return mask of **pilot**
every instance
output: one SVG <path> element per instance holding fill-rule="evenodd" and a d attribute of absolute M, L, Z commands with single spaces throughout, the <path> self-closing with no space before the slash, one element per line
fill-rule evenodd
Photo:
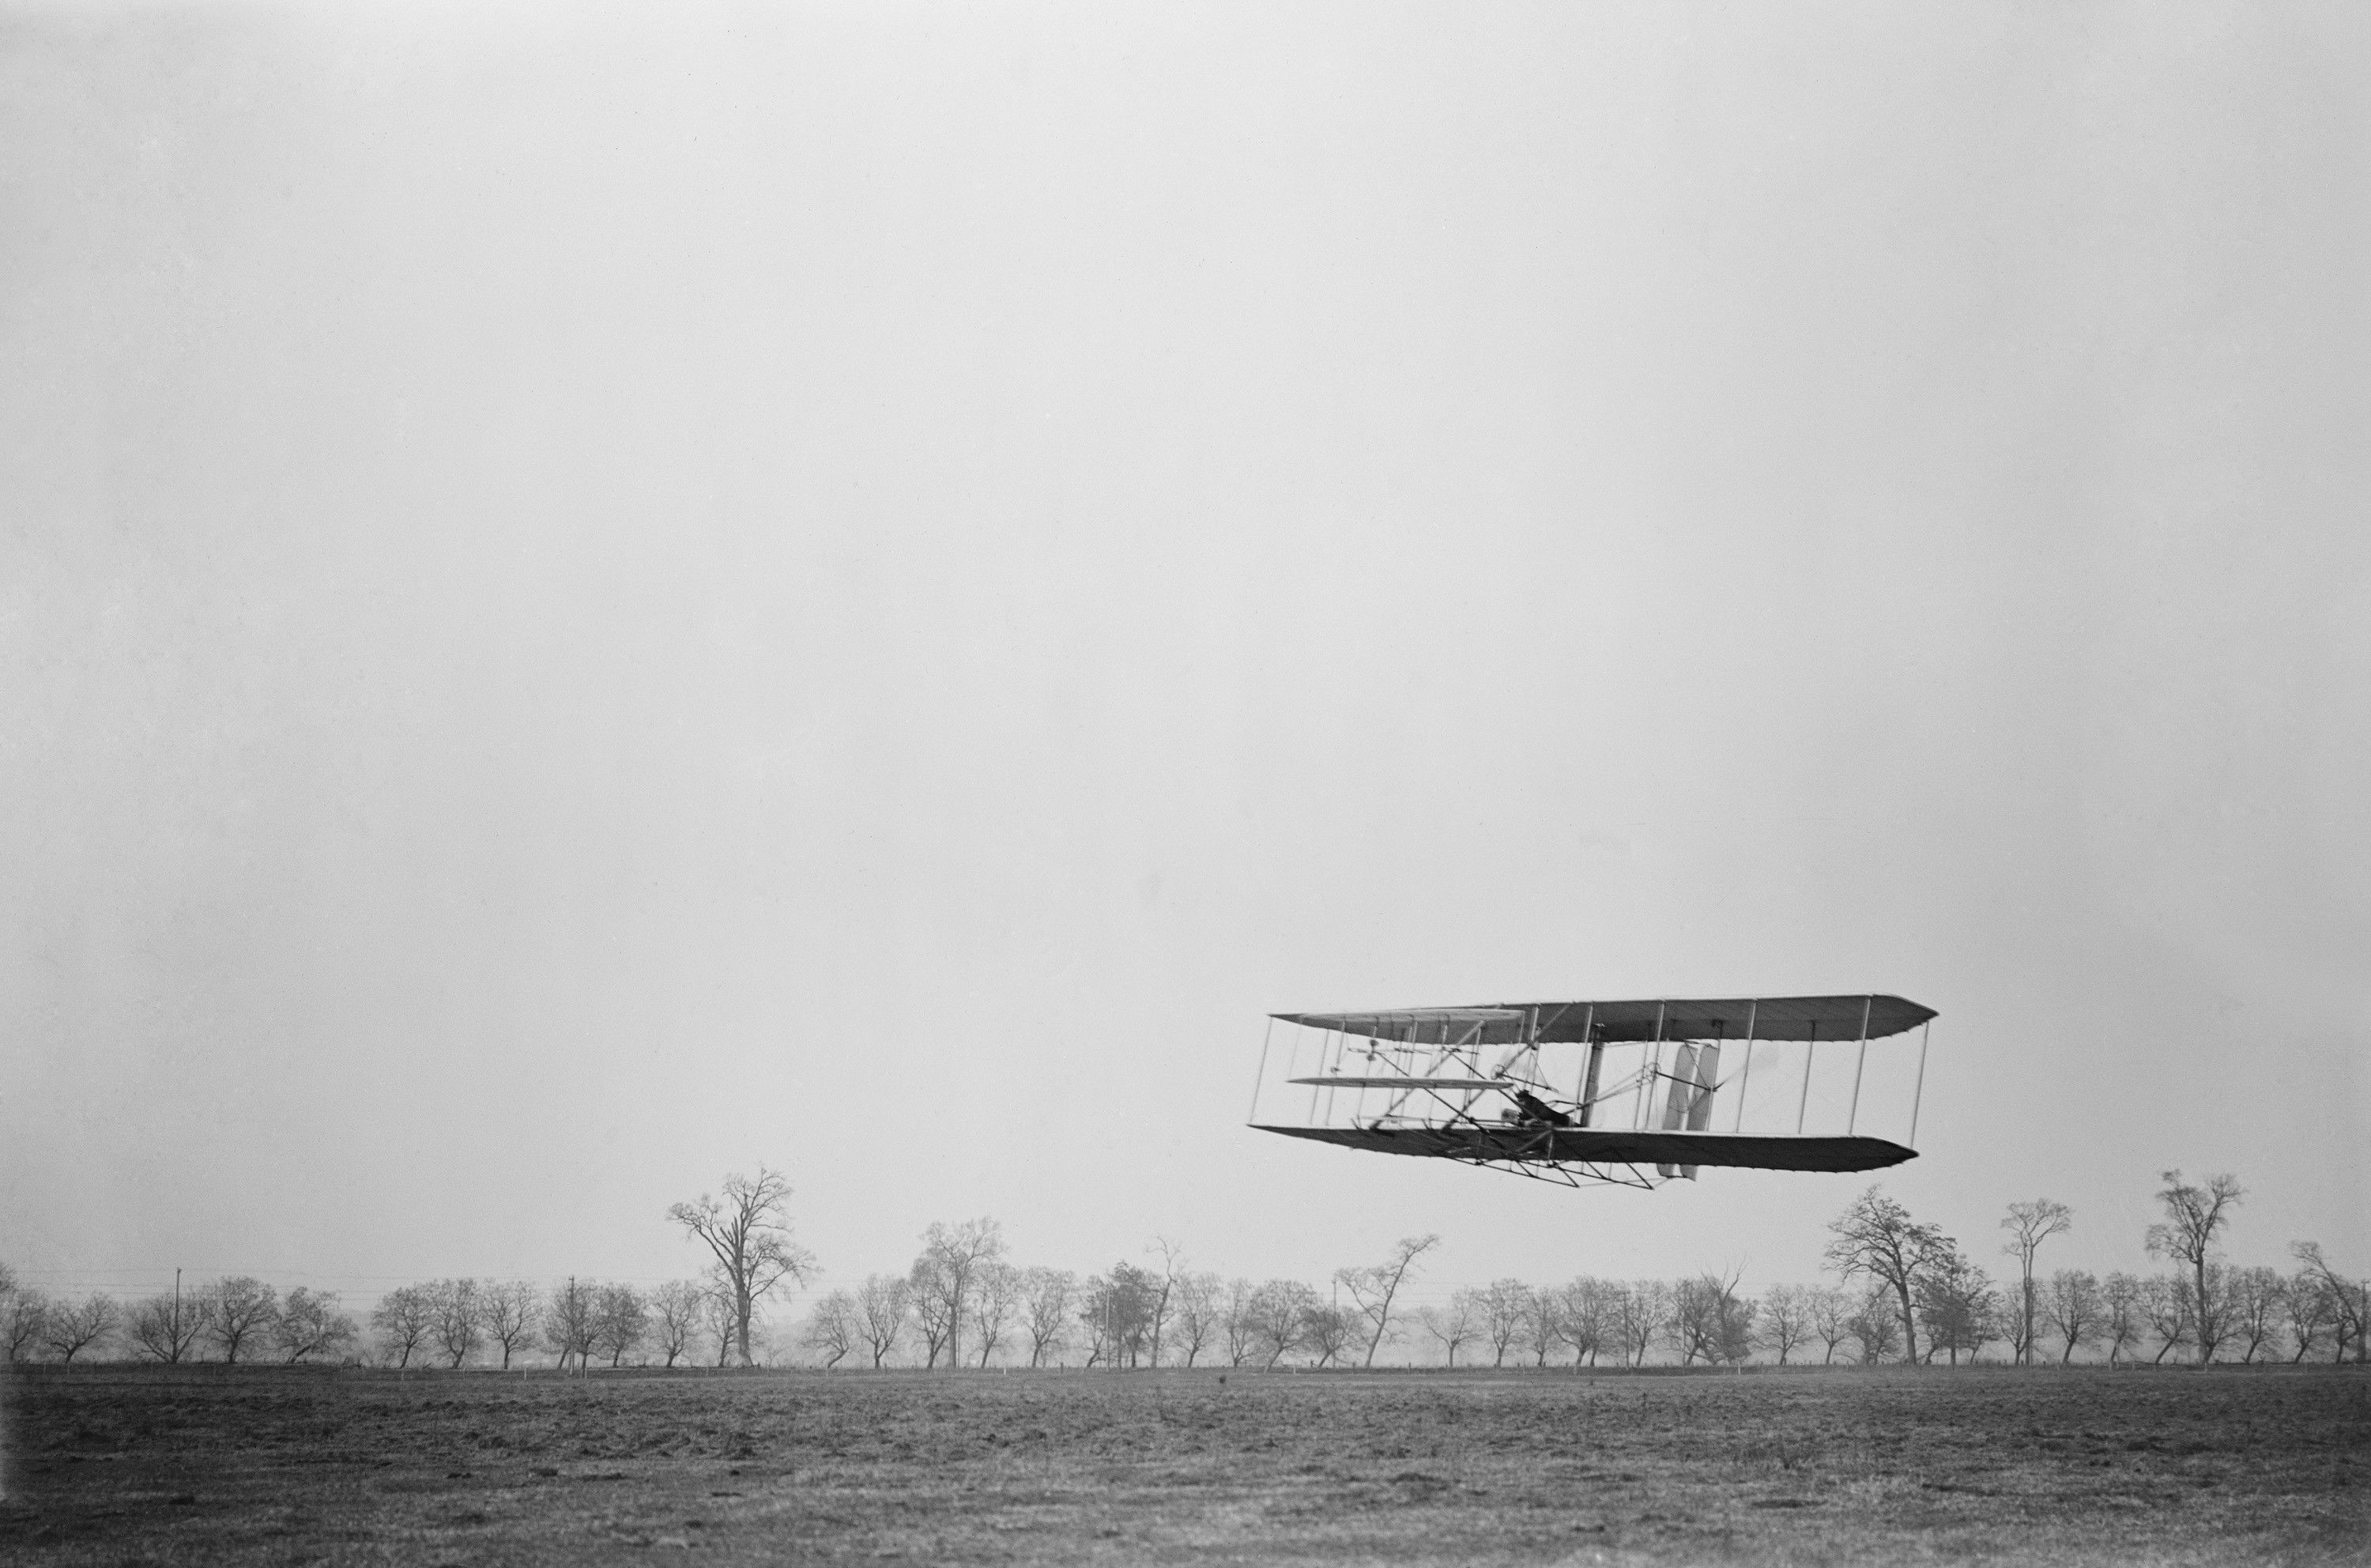
<path fill-rule="evenodd" d="M 1526 1124 L 1568 1127 L 1573 1124 L 1570 1116 L 1551 1107 L 1526 1090 L 1517 1089 L 1510 1093 L 1521 1113 L 1520 1120 Z"/>

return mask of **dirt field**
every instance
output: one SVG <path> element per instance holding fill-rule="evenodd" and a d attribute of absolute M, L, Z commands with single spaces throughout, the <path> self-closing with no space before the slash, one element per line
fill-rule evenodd
<path fill-rule="evenodd" d="M 202 1368 L 46 1370 L 2 1383 L 9 1436 L 0 1559 L 12 1565 L 154 1563 L 602 1563 L 686 1551 L 720 1562 L 1765 1562 L 2329 1563 L 2371 1562 L 2371 1379 L 2349 1371 L 2067 1372 L 1985 1369 L 1731 1375 L 785 1374 L 435 1375 Z"/>

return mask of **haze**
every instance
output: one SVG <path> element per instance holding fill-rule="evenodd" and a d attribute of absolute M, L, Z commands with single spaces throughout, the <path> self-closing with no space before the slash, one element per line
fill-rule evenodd
<path fill-rule="evenodd" d="M 1020 1260 L 1098 1269 L 1170 1237 L 1199 1268 L 1316 1280 L 1427 1230 L 1445 1237 L 1428 1283 L 1743 1270 L 1749 1284 L 1816 1278 L 1823 1228 L 1865 1179 L 1719 1172 L 1657 1193 L 1579 1192 L 1295 1143 L 1243 1126 L 1267 1012 L 1546 997 L 1892 991 L 1937 1008 L 1916 1159 L 1883 1182 L 1990 1264 L 2005 1203 L 2048 1194 L 2077 1211 L 2044 1263 L 2135 1268 L 2160 1170 L 2240 1176 L 2234 1260 L 2278 1263 L 2298 1238 L 2370 1269 L 2364 779 L 2371 769 L 2365 17 L 2352 6 L 1592 6 L 15 9 L 5 52 L 0 750 L 0 1257 L 56 1292 L 245 1272 L 347 1294 L 446 1274 L 659 1279 L 697 1270 L 664 1209 L 761 1161 L 792 1173 L 796 1229 L 837 1285 L 906 1264 L 931 1220 L 999 1216 Z"/>

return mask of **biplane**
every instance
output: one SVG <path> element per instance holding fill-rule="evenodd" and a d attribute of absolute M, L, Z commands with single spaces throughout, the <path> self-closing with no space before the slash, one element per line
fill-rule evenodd
<path fill-rule="evenodd" d="M 1271 1015 L 1250 1121 L 1255 1129 L 1376 1152 L 1449 1159 L 1574 1186 L 1594 1182 L 1648 1188 L 1712 1167 L 1856 1173 L 1913 1159 L 1931 1009 L 1895 995 L 1865 995 L 1521 1003 Z M 1858 1133 L 1870 1045 L 1917 1031 L 1919 1043 L 1907 1144 Z M 1821 1046 L 1837 1080 L 1822 1106 L 1843 1099 L 1836 1046 L 1850 1054 L 1852 1070 L 1842 1133 L 1805 1131 Z M 1298 1108 L 1298 1090 L 1307 1088 L 1306 1113 L 1293 1119 L 1260 1119 L 1277 1024 L 1294 1032 L 1283 1087 Z M 1785 1099 L 1794 1099 L 1793 1131 L 1746 1130 L 1746 1103 L 1757 1064 L 1765 1069 L 1760 1101 L 1784 1123 Z M 1773 1070 L 1800 1079 L 1772 1090 Z"/>

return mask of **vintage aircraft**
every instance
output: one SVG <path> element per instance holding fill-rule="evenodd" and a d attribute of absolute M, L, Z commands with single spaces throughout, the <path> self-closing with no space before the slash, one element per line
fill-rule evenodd
<path fill-rule="evenodd" d="M 1250 1123 L 1257 1129 L 1372 1151 L 1448 1159 L 1576 1186 L 1589 1180 L 1648 1188 L 1674 1176 L 1694 1181 L 1700 1166 L 1839 1172 L 1876 1170 L 1915 1158 L 1914 1147 L 1856 1133 L 1869 1043 L 1920 1030 L 1909 1136 L 1914 1143 L 1931 1009 L 1893 995 L 1549 1002 L 1272 1015 Z M 1802 1060 L 1792 1134 L 1742 1130 L 1757 1045 L 1800 1042 Z M 1830 1042 L 1855 1048 L 1844 1134 L 1804 1134 L 1816 1050 Z M 1277 1023 L 1295 1031 L 1286 1084 L 1310 1089 L 1306 1114 L 1293 1122 L 1259 1119 Z M 1735 1107 L 1729 1132 L 1713 1130 L 1714 1104 L 1725 1091 Z M 1311 1032 L 1317 1035 L 1315 1071 L 1295 1077 Z M 1737 1066 L 1733 1080 L 1719 1076 L 1724 1055 Z"/>

